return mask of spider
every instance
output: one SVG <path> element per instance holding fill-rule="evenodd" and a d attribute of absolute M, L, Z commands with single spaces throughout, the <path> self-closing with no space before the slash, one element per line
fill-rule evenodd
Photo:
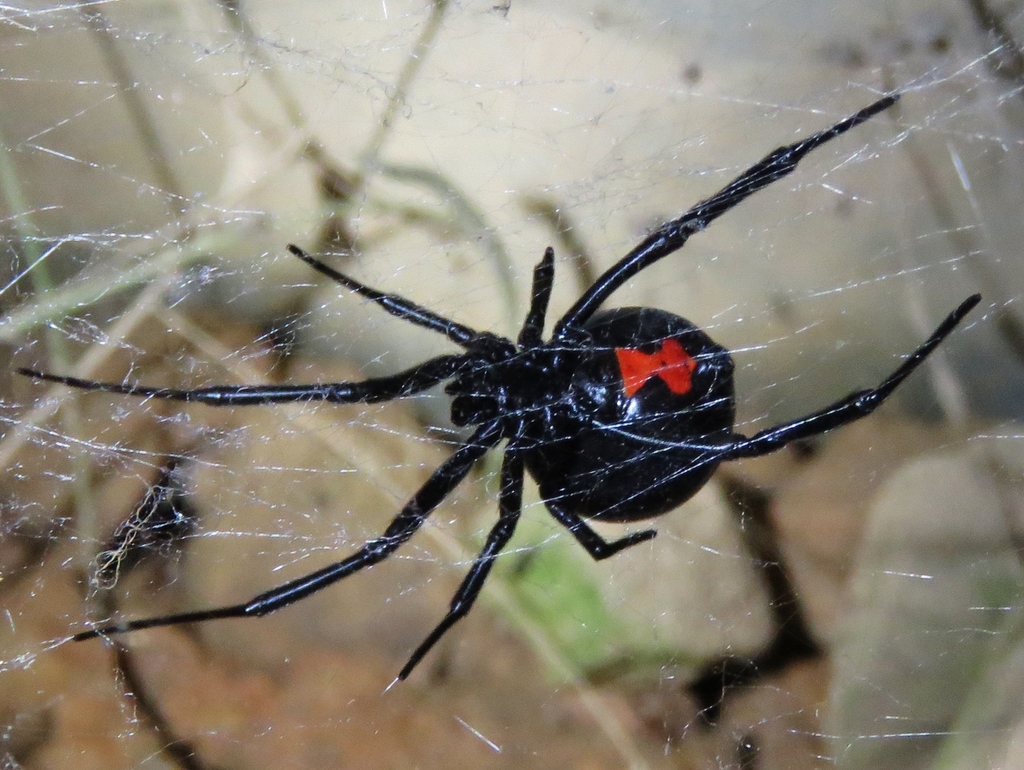
<path fill-rule="evenodd" d="M 500 474 L 499 517 L 454 597 L 446 615 L 413 652 L 395 680 L 405 680 L 436 642 L 471 609 L 503 547 L 510 541 L 520 516 L 524 473 L 529 471 L 550 514 L 598 561 L 655 537 L 651 528 L 607 542 L 586 521 L 631 522 L 663 515 L 696 494 L 721 462 L 769 454 L 790 443 L 819 435 L 872 413 L 929 356 L 980 301 L 979 294 L 969 297 L 877 387 L 855 392 L 801 418 L 746 436 L 734 430 L 733 360 L 728 352 L 687 320 L 658 308 L 628 307 L 597 311 L 613 292 L 644 269 L 681 248 L 687 240 L 754 193 L 791 173 L 804 156 L 893 105 L 900 96 L 892 93 L 819 133 L 773 151 L 715 194 L 656 230 L 596 280 L 555 324 L 549 341 L 542 339 L 554 275 L 554 251 L 549 247 L 533 271 L 530 307 L 516 341 L 461 325 L 402 297 L 375 290 L 339 272 L 291 244 L 288 250 L 310 267 L 403 320 L 444 335 L 464 352 L 438 356 L 397 374 L 356 382 L 291 385 L 226 385 L 187 390 L 101 382 L 19 368 L 20 374 L 81 389 L 218 406 L 236 406 L 295 402 L 370 403 L 409 397 L 445 381 L 454 425 L 476 429 L 424 483 L 380 535 L 344 559 L 236 605 L 98 625 L 73 635 L 76 641 L 148 628 L 231 618 L 258 617 L 283 608 L 390 556 L 411 537 L 487 451 L 506 441 Z"/>

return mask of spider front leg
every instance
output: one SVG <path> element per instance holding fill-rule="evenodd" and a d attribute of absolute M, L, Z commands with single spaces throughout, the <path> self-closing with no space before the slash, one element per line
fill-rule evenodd
<path fill-rule="evenodd" d="M 731 440 L 721 451 L 720 460 L 727 460 L 759 456 L 773 452 L 794 441 L 810 438 L 866 416 L 876 410 L 894 391 L 942 342 L 980 301 L 982 296 L 975 294 L 968 298 L 946 318 L 926 341 L 907 357 L 903 364 L 899 367 L 876 388 L 855 392 L 818 411 L 779 426 L 762 431 L 749 438 L 740 434 L 734 434 Z"/>
<path fill-rule="evenodd" d="M 399 295 L 379 291 L 335 270 L 321 261 L 313 257 L 294 244 L 287 246 L 289 252 L 303 261 L 312 268 L 343 286 L 378 304 L 385 311 L 398 318 L 445 335 L 453 342 L 464 347 L 479 335 L 475 330 L 439 315 Z"/>
<path fill-rule="evenodd" d="M 448 355 L 434 358 L 398 374 L 357 382 L 296 385 L 222 385 L 192 389 L 179 389 L 95 381 L 23 368 L 17 369 L 17 373 L 40 381 L 53 382 L 88 391 L 107 392 L 138 397 L 200 403 L 210 406 L 240 406 L 303 402 L 326 402 L 338 404 L 373 403 L 401 398 L 421 392 L 455 375 L 466 361 L 465 355 Z"/>
<path fill-rule="evenodd" d="M 260 617 L 299 601 L 356 572 L 384 560 L 416 533 L 428 516 L 455 488 L 466 476 L 474 463 L 501 439 L 500 423 L 495 422 L 483 426 L 435 471 L 393 520 L 382 536 L 369 542 L 349 557 L 310 574 L 285 583 L 240 604 L 206 610 L 107 624 L 75 634 L 71 639 L 78 641 L 100 636 L 123 633 L 154 627 L 175 625 L 228 618 Z"/>
<path fill-rule="evenodd" d="M 447 355 L 432 359 L 398 374 L 354 383 L 335 383 L 300 385 L 223 385 L 192 389 L 181 389 L 102 382 L 22 368 L 16 372 L 36 380 L 53 382 L 88 391 L 108 392 L 139 397 L 201 403 L 212 406 L 237 406 L 320 401 L 343 404 L 380 402 L 415 394 L 457 374 L 466 360 L 465 355 Z M 314 269 L 345 287 L 370 300 L 395 317 L 445 335 L 451 341 L 465 348 L 483 336 L 474 330 L 437 314 L 401 296 L 378 291 L 337 271 L 293 245 L 288 245 L 289 251 Z M 550 274 L 553 254 L 545 256 Z M 543 309 L 539 320 L 543 325 Z"/>
<path fill-rule="evenodd" d="M 554 250 L 549 246 L 545 251 L 543 259 L 534 267 L 530 307 L 517 341 L 519 346 L 526 348 L 537 347 L 543 344 L 543 332 L 547 310 L 553 286 L 554 274 Z"/>

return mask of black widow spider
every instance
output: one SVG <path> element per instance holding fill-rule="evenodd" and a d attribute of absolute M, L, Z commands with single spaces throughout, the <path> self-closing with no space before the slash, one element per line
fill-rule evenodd
<path fill-rule="evenodd" d="M 404 680 L 435 643 L 471 609 L 499 553 L 514 533 L 520 514 L 524 471 L 529 470 L 550 513 L 597 561 L 656 536 L 650 528 L 608 543 L 586 524 L 587 519 L 625 523 L 663 514 L 687 500 L 704 485 L 720 462 L 771 453 L 792 442 L 815 436 L 870 414 L 924 361 L 980 300 L 979 294 L 968 298 L 877 388 L 858 391 L 808 415 L 748 437 L 734 431 L 733 363 L 730 354 L 690 322 L 660 309 L 629 307 L 596 312 L 612 292 L 650 265 L 681 248 L 689 238 L 754 193 L 792 172 L 805 155 L 896 103 L 894 93 L 819 133 L 770 153 L 714 195 L 656 230 L 601 276 L 555 324 L 550 342 L 542 338 L 554 274 L 554 251 L 549 247 L 533 271 L 531 305 L 516 342 L 463 326 L 399 296 L 382 293 L 340 273 L 293 245 L 288 250 L 319 272 L 399 318 L 444 335 L 466 352 L 436 357 L 400 373 L 359 382 L 294 385 L 229 385 L 187 390 L 98 382 L 19 368 L 21 375 L 89 390 L 223 406 L 296 402 L 371 403 L 411 396 L 446 380 L 453 424 L 477 428 L 415 493 L 382 534 L 347 558 L 233 606 L 100 625 L 72 636 L 77 640 L 153 627 L 269 614 L 387 558 L 406 542 L 484 453 L 506 439 L 500 482 L 499 518 L 439 624 L 416 649 L 397 677 Z"/>

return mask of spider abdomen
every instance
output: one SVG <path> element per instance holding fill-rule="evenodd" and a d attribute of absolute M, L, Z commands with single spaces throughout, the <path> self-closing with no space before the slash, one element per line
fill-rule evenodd
<path fill-rule="evenodd" d="M 546 439 L 533 446 L 525 461 L 540 486 L 542 498 L 554 500 L 578 515 L 610 521 L 628 521 L 647 518 L 667 512 L 688 499 L 707 482 L 719 461 L 718 447 L 730 438 L 734 420 L 733 365 L 730 355 L 689 321 L 661 310 L 645 308 L 623 308 L 597 313 L 585 327 L 591 339 L 573 372 L 569 402 L 573 414 L 558 418 L 574 425 L 549 425 Z"/>

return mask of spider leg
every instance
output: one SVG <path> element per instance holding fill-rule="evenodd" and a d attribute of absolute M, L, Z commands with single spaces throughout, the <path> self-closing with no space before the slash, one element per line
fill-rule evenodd
<path fill-rule="evenodd" d="M 903 363 L 876 388 L 857 391 L 818 411 L 785 424 L 762 431 L 749 438 L 735 433 L 732 441 L 723 448 L 720 459 L 729 460 L 745 457 L 755 457 L 776 451 L 790 442 L 814 436 L 869 415 L 888 398 L 897 387 L 914 371 L 957 326 L 966 314 L 980 302 L 981 296 L 976 294 L 968 298 L 944 320 L 928 339 L 905 359 Z"/>
<path fill-rule="evenodd" d="M 290 244 L 287 248 L 294 255 L 305 262 L 314 269 L 345 287 L 376 303 L 387 312 L 401 319 L 443 334 L 456 344 L 464 346 L 478 336 L 478 332 L 468 327 L 443 317 L 417 304 L 398 295 L 381 292 L 365 285 L 337 271 L 305 252 L 294 244 Z"/>
<path fill-rule="evenodd" d="M 342 404 L 381 402 L 408 396 L 422 391 L 456 374 L 467 358 L 462 355 L 450 355 L 434 358 L 398 374 L 356 382 L 297 385 L 229 385 L 190 389 L 178 389 L 93 381 L 69 376 L 51 374 L 20 367 L 18 373 L 36 380 L 53 382 L 88 391 L 100 391 L 141 397 L 200 403 L 212 406 L 238 406 L 301 402 L 326 402 Z"/>
<path fill-rule="evenodd" d="M 653 529 L 632 533 L 620 539 L 610 542 L 605 540 L 587 524 L 582 518 L 554 502 L 546 499 L 545 504 L 553 517 L 573 535 L 595 561 L 599 561 L 610 557 L 624 549 L 656 537 L 657 531 Z"/>
<path fill-rule="evenodd" d="M 523 348 L 536 347 L 543 343 L 543 333 L 547 309 L 552 291 L 554 276 L 554 250 L 549 246 L 545 251 L 543 258 L 534 268 L 530 308 L 518 338 L 518 345 Z"/>
<path fill-rule="evenodd" d="M 705 229 L 715 220 L 750 196 L 794 171 L 798 163 L 811 151 L 836 138 L 894 104 L 900 97 L 892 93 L 829 128 L 788 146 L 778 148 L 767 155 L 711 197 L 701 201 L 680 217 L 664 224 L 603 274 L 576 302 L 556 325 L 554 336 L 560 339 L 569 328 L 581 326 L 616 289 L 650 265 L 680 249 L 692 235 Z"/>
<path fill-rule="evenodd" d="M 261 594 L 244 603 L 218 608 L 107 624 L 75 634 L 71 639 L 80 641 L 95 637 L 129 632 L 148 628 L 229 618 L 261 617 L 298 601 L 360 570 L 384 560 L 416 533 L 433 509 L 465 478 L 475 461 L 501 439 L 501 428 L 497 421 L 483 426 L 433 473 L 392 521 L 382 536 L 370 541 L 349 557 L 305 576 L 290 581 Z"/>
<path fill-rule="evenodd" d="M 506 450 L 502 465 L 498 523 L 491 529 L 484 546 L 453 598 L 449 611 L 442 620 L 416 649 L 398 675 L 398 680 L 405 680 L 420 661 L 453 625 L 468 613 L 484 585 L 498 555 L 513 535 L 521 513 L 523 478 L 523 463 L 520 452 L 511 445 Z"/>

